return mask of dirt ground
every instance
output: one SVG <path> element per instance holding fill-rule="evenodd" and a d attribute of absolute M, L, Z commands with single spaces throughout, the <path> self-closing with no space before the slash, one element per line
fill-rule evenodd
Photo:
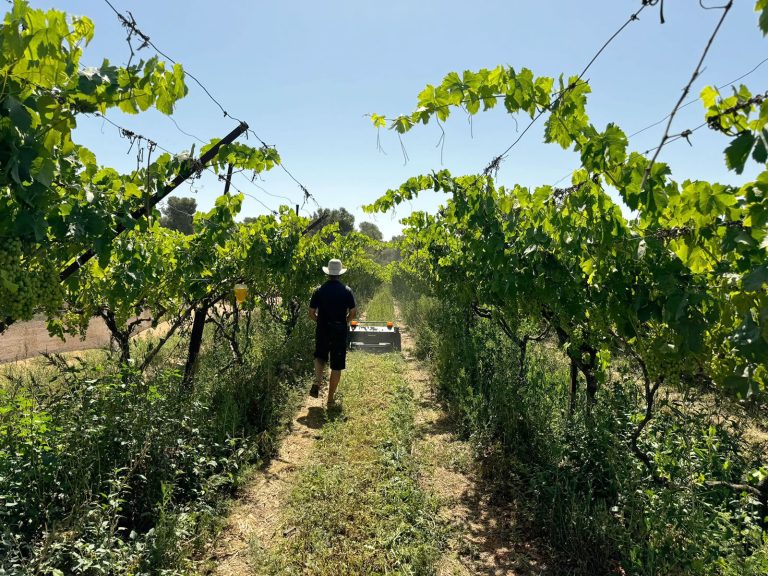
<path fill-rule="evenodd" d="M 36 318 L 30 321 L 15 323 L 0 335 L 0 363 L 13 362 L 37 356 L 46 353 L 58 353 L 110 347 L 110 334 L 103 320 L 99 318 L 92 319 L 85 337 L 72 336 L 62 340 L 57 337 L 51 337 L 48 333 L 45 320 L 41 318 Z M 150 326 L 149 315 L 146 322 L 139 327 L 139 331 L 147 330 Z"/>
<path fill-rule="evenodd" d="M 406 329 L 402 337 L 403 350 L 409 367 L 410 379 L 419 410 L 416 416 L 417 440 L 414 450 L 422 466 L 421 482 L 424 488 L 439 498 L 441 515 L 452 529 L 447 549 L 438 567 L 438 576 L 463 576 L 478 575 L 495 576 L 510 575 L 527 576 L 555 574 L 544 543 L 532 540 L 522 524 L 514 502 L 500 496 L 492 484 L 486 481 L 474 456 L 471 445 L 457 436 L 455 425 L 440 405 L 431 386 L 430 375 L 423 365 L 413 356 L 414 342 Z"/>
<path fill-rule="evenodd" d="M 255 473 L 253 478 L 240 493 L 229 515 L 225 527 L 216 542 L 211 558 L 217 567 L 210 573 L 220 576 L 240 576 L 255 573 L 249 563 L 251 542 L 255 541 L 267 547 L 281 527 L 279 511 L 283 505 L 284 491 L 297 471 L 307 463 L 318 435 L 318 431 L 325 422 L 324 398 L 313 398 L 308 396 L 294 416 L 290 432 L 281 442 L 279 456 L 272 459 L 266 468 Z"/>

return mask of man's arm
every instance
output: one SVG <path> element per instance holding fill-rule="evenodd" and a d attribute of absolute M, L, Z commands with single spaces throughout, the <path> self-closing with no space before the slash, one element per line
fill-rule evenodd
<path fill-rule="evenodd" d="M 346 318 L 347 324 L 356 319 L 356 302 L 352 291 L 347 285 L 347 308 L 348 312 Z"/>
<path fill-rule="evenodd" d="M 314 290 L 310 299 L 308 312 L 309 316 L 313 321 L 317 322 L 318 318 L 317 311 L 319 307 L 319 299 L 318 294 L 319 288 Z"/>

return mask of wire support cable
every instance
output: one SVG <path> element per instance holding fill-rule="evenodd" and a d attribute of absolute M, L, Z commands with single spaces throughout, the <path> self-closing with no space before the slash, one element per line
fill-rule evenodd
<path fill-rule="evenodd" d="M 133 49 L 131 45 L 131 37 L 135 35 L 143 42 L 138 49 L 140 50 L 145 47 L 150 47 L 158 54 L 173 64 L 178 64 L 178 62 L 157 46 L 146 33 L 141 30 L 131 12 L 127 12 L 127 16 L 120 12 L 110 0 L 103 0 L 117 16 L 120 23 L 129 33 L 128 39 L 129 47 L 133 57 Z M 197 76 L 184 69 L 184 74 L 197 84 L 211 101 L 217 106 L 224 116 L 243 124 L 244 122 L 229 112 L 224 106 L 213 94 Z M 291 171 L 287 169 L 281 160 L 278 165 L 299 187 L 304 195 L 305 201 L 310 199 L 319 207 L 320 205 L 303 183 L 299 181 Z M 247 134 L 252 134 L 262 145 L 271 148 L 275 147 L 266 143 L 253 129 L 249 128 Z M 177 125 L 180 131 L 202 142 L 202 140 L 191 134 L 184 131 Z"/>
<path fill-rule="evenodd" d="M 550 105 L 541 109 L 512 143 L 500 154 L 494 158 L 490 162 L 482 172 L 486 176 L 498 171 L 501 163 L 509 153 L 522 139 L 525 135 L 545 112 L 554 108 L 564 96 L 569 91 L 576 87 L 583 78 L 587 72 L 605 50 L 631 23 L 639 20 L 639 16 L 647 6 L 655 5 L 654 0 L 643 0 L 642 4 L 639 9 L 633 12 L 628 18 L 603 44 L 592 57 L 579 74 L 576 81 L 567 86 L 556 98 L 554 102 Z"/>

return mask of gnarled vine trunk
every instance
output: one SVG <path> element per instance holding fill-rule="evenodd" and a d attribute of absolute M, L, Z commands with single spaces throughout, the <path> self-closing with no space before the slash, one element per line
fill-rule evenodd
<path fill-rule="evenodd" d="M 182 384 L 182 389 L 188 391 L 191 389 L 193 380 L 197 367 L 202 341 L 206 318 L 210 307 L 210 301 L 203 301 L 195 310 L 193 323 L 189 341 L 187 357 Z"/>

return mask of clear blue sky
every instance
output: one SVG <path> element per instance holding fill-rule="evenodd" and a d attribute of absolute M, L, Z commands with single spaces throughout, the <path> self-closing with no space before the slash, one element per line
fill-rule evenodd
<path fill-rule="evenodd" d="M 387 237 L 400 231 L 398 220 L 412 209 L 434 209 L 441 199 L 429 194 L 391 215 L 365 216 L 359 208 L 411 176 L 446 166 L 455 174 L 478 172 L 515 139 L 515 122 L 501 109 L 475 116 L 472 131 L 465 117 L 455 113 L 447 124 L 442 163 L 436 124 L 418 128 L 403 139 L 410 159 L 405 166 L 396 135 L 390 131 L 380 133 L 385 155 L 376 150 L 376 132 L 364 114 L 374 112 L 391 116 L 413 110 L 418 92 L 428 83 L 438 84 L 447 72 L 505 65 L 530 68 L 538 75 L 577 74 L 608 37 L 640 6 L 640 0 L 543 0 L 538 2 L 429 0 L 353 1 L 349 0 L 256 2 L 243 0 L 163 0 L 149 1 L 112 0 L 118 11 L 132 11 L 139 26 L 161 49 L 199 78 L 234 116 L 244 119 L 267 142 L 277 146 L 286 166 L 304 183 L 323 207 L 346 207 L 360 220 L 374 220 Z M 658 7 L 650 7 L 613 42 L 586 75 L 593 89 L 589 104 L 590 117 L 598 127 L 615 121 L 629 134 L 663 117 L 672 110 L 722 12 L 701 9 L 697 0 L 675 0 L 664 2 L 666 24 L 660 25 Z M 692 93 L 696 96 L 704 85 L 728 83 L 768 57 L 768 41 L 759 33 L 753 0 L 737 0 L 712 48 Z M 500 183 L 552 184 L 578 165 L 576 154 L 542 143 L 543 122 L 515 148 L 500 169 Z M 692 135 L 693 148 L 682 140 L 667 145 L 660 158 L 671 163 L 675 177 L 740 182 L 757 171 L 738 177 L 725 171 L 721 153 L 728 141 L 704 128 Z M 129 53 L 124 31 L 104 1 L 31 0 L 33 6 L 89 15 L 96 23 L 96 35 L 82 62 L 98 66 L 104 56 L 116 63 L 126 63 Z M 182 128 L 205 139 L 226 134 L 234 126 L 191 80 L 188 93 L 173 116 Z M 126 171 L 136 164 L 135 156 L 113 128 L 99 120 L 82 119 L 76 137 L 95 152 L 101 163 Z M 172 121 L 156 112 L 133 117 L 110 111 L 109 117 L 175 151 L 188 150 L 194 140 L 178 132 Z M 209 177 L 180 188 L 177 195 L 195 195 L 200 208 L 208 209 L 223 185 Z M 282 172 L 272 171 L 259 184 L 268 191 L 300 202 L 301 192 Z M 672 132 L 699 125 L 704 117 L 701 105 L 695 103 L 681 111 Z M 631 147 L 642 152 L 657 145 L 665 128 L 662 124 L 631 139 Z M 743 81 L 755 92 L 768 90 L 767 62 Z M 274 208 L 281 203 L 240 176 L 233 183 Z M 265 212 L 258 202 L 247 196 L 242 216 Z M 138 54 L 146 59 L 154 54 L 148 48 Z"/>

